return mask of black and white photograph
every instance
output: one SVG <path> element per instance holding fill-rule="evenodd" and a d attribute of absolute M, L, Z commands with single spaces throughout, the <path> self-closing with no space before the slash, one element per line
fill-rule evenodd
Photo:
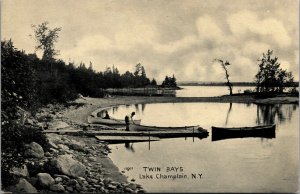
<path fill-rule="evenodd" d="M 1 12 L 1 193 L 244 193 L 297 193 L 299 189 L 299 0 L 0 0 Z"/>

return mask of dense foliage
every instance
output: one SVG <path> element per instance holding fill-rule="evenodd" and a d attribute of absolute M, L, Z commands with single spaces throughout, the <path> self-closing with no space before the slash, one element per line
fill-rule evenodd
<path fill-rule="evenodd" d="M 283 92 L 285 87 L 289 86 L 293 86 L 294 82 L 292 73 L 287 71 L 280 68 L 280 64 L 277 57 L 272 57 L 273 51 L 268 49 L 267 53 L 263 53 L 263 55 L 261 59 L 259 59 L 259 68 L 258 72 L 255 77 L 256 87 L 257 92 L 264 93 L 281 93 Z"/>
<path fill-rule="evenodd" d="M 20 167 L 24 162 L 24 157 L 22 156 L 25 144 L 34 141 L 39 143 L 45 147 L 47 143 L 45 136 L 35 127 L 23 125 L 22 113 L 22 109 L 32 109 L 36 104 L 36 99 L 37 97 L 35 69 L 33 63 L 27 55 L 22 52 L 15 49 L 11 41 L 1 42 L 1 77 L 2 81 L 1 96 L 2 101 L 1 108 L 1 170 L 2 182 L 4 186 L 11 183 L 13 180 L 9 172 L 12 167 Z"/>
<path fill-rule="evenodd" d="M 171 77 L 166 76 L 164 81 L 163 81 L 161 86 L 167 88 L 176 88 L 177 86 L 176 79 L 174 75 Z"/>

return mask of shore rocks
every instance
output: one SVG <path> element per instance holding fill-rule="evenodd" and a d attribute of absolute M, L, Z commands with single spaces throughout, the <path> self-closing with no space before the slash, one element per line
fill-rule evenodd
<path fill-rule="evenodd" d="M 25 124 L 30 125 L 34 125 L 35 123 L 33 119 L 26 118 L 28 119 L 25 120 Z"/>
<path fill-rule="evenodd" d="M 80 146 L 82 145 L 75 144 L 71 144 L 70 147 L 72 149 L 77 151 L 81 151 L 84 152 L 85 151 L 84 147 Z"/>
<path fill-rule="evenodd" d="M 64 192 L 65 190 L 65 189 L 62 185 L 58 183 L 59 184 L 55 184 L 50 186 L 50 190 L 57 192 Z"/>
<path fill-rule="evenodd" d="M 37 143 L 35 142 L 30 143 L 29 145 L 25 145 L 27 146 L 27 150 L 26 148 L 24 155 L 27 157 L 39 158 L 43 158 L 44 156 L 44 151 L 42 147 Z"/>
<path fill-rule="evenodd" d="M 67 123 L 62 121 L 56 120 L 57 121 L 53 121 L 49 123 L 48 128 L 48 129 L 53 130 L 57 130 L 65 128 L 70 127 L 68 123 L 67 125 Z"/>
<path fill-rule="evenodd" d="M 29 184 L 36 186 L 37 189 L 41 189 L 40 192 L 52 192 L 59 193 L 63 192 L 72 193 L 130 193 L 145 192 L 141 187 L 141 186 L 134 183 L 129 183 L 124 180 L 119 180 L 114 177 L 102 163 L 101 157 L 105 154 L 101 153 L 109 151 L 108 145 L 104 142 L 92 141 L 83 136 L 79 138 L 65 135 L 52 136 L 55 141 L 61 143 L 52 143 L 59 148 L 57 149 L 51 148 L 53 151 L 48 152 L 49 157 L 45 157 L 41 159 L 32 158 L 28 159 L 27 165 L 29 173 L 32 177 L 27 177 Z M 78 150 L 74 150 L 69 146 L 73 144 L 82 147 L 89 152 L 83 152 Z M 67 151 L 72 151 L 72 154 L 66 154 Z M 33 166 L 38 168 L 32 170 Z M 45 173 L 43 172 L 51 172 L 51 174 Z"/>
<path fill-rule="evenodd" d="M 69 147 L 63 144 L 57 144 L 57 146 L 61 149 L 65 151 L 70 149 L 69 148 Z"/>
<path fill-rule="evenodd" d="M 53 192 L 57 193 L 61 192 L 72 193 L 122 193 L 132 193 L 143 192 L 142 188 L 132 183 L 127 183 L 126 177 L 118 177 L 114 169 L 107 165 L 107 160 L 102 158 L 107 157 L 109 150 L 108 143 L 84 136 L 82 137 L 51 133 L 46 134 L 49 143 L 50 149 L 44 151 L 41 146 L 34 142 L 26 146 L 26 159 L 24 168 L 14 169 L 14 173 L 21 177 L 17 185 L 7 189 L 10 191 L 32 193 L 42 192 L 43 193 Z M 63 118 L 63 114 L 59 112 L 62 108 L 50 105 L 38 113 L 38 115 L 28 123 L 42 126 L 46 125 L 48 129 L 75 128 L 82 128 L 79 123 Z M 74 105 L 74 110 L 76 109 Z"/>
<path fill-rule="evenodd" d="M 54 179 L 56 183 L 62 182 L 64 180 L 60 177 L 57 177 Z"/>
<path fill-rule="evenodd" d="M 51 176 L 50 174 L 46 173 L 39 173 L 37 174 L 38 182 L 38 183 L 41 187 L 46 188 L 47 188 L 55 183 L 55 181 Z"/>
<path fill-rule="evenodd" d="M 58 178 L 62 178 L 64 180 L 70 180 L 70 178 L 68 176 L 64 175 L 62 175 L 54 174 L 53 177 Z"/>
<path fill-rule="evenodd" d="M 12 170 L 12 174 L 23 177 L 28 177 L 29 175 L 28 169 L 26 165 L 21 166 L 23 167 L 17 168 L 13 168 Z"/>
<path fill-rule="evenodd" d="M 30 184 L 26 179 L 22 178 L 21 178 L 17 184 L 13 186 L 12 185 L 9 189 L 9 191 L 20 193 L 20 192 L 27 193 L 38 193 L 37 189 Z"/>
<path fill-rule="evenodd" d="M 51 162 L 53 166 L 54 167 L 60 172 L 66 175 L 73 177 L 85 177 L 85 173 L 86 169 L 84 165 L 81 163 L 77 161 L 72 158 L 72 155 L 66 154 L 64 155 L 60 155 L 55 159 L 52 161 Z"/>
<path fill-rule="evenodd" d="M 49 143 L 51 142 L 53 146 L 54 144 L 53 148 L 57 149 L 57 148 L 56 144 L 63 144 L 63 140 L 61 139 L 62 137 L 60 135 L 52 133 L 50 133 L 46 135 L 49 141 Z"/>

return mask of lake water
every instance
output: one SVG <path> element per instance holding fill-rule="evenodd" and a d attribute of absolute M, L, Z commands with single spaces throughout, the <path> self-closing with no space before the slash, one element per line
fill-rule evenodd
<path fill-rule="evenodd" d="M 180 90 L 176 90 L 176 97 L 212 97 L 217 96 L 228 95 L 229 93 L 228 87 L 222 86 L 179 86 L 184 89 Z M 233 89 L 233 93 L 244 93 L 245 90 L 250 90 L 248 89 L 254 90 L 255 88 L 256 87 L 246 86 L 234 86 Z"/>
<path fill-rule="evenodd" d="M 231 103 L 162 103 L 158 104 L 138 104 L 111 108 L 108 112 L 116 118 L 124 118 L 124 115 L 136 111 L 136 118 L 141 118 L 144 125 L 170 126 L 199 125 L 210 132 L 209 136 L 203 139 L 195 138 L 183 138 L 161 139 L 160 141 L 135 143 L 129 145 L 121 144 L 110 144 L 112 152 L 109 156 L 124 174 L 128 176 L 128 180 L 134 179 L 136 183 L 140 184 L 149 192 L 275 192 L 296 192 L 298 188 L 298 142 L 299 136 L 298 131 L 299 109 L 298 105 L 263 105 Z M 265 138 L 241 138 L 211 141 L 211 126 L 250 126 L 270 123 L 276 123 L 276 138 L 269 139 Z M 151 172 L 143 167 L 156 167 L 157 171 Z M 167 175 L 174 175 L 181 178 L 166 177 Z M 175 173 L 175 168 L 170 167 L 179 167 Z"/>

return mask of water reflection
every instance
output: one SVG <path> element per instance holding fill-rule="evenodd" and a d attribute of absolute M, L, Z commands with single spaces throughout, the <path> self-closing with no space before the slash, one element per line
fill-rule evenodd
<path fill-rule="evenodd" d="M 135 112 L 139 113 L 139 104 L 134 104 L 135 108 Z"/>
<path fill-rule="evenodd" d="M 145 110 L 146 106 L 146 104 L 135 104 L 133 105 L 135 110 L 133 111 L 137 113 L 142 113 L 143 114 Z"/>
<path fill-rule="evenodd" d="M 225 126 L 227 126 L 228 120 L 232 107 L 232 103 L 230 103 L 229 109 L 228 109 L 225 123 Z"/>
<path fill-rule="evenodd" d="M 135 153 L 135 150 L 133 146 L 134 144 L 134 142 L 125 142 L 124 147 L 125 147 L 127 151 L 134 153 Z M 148 150 L 150 150 L 151 146 L 151 140 L 147 141 L 148 143 Z M 145 141 L 135 141 L 135 143 L 143 142 L 147 142 Z"/>
<path fill-rule="evenodd" d="M 130 151 L 134 153 L 135 151 L 133 147 L 133 143 L 127 142 L 125 144 L 125 148 L 129 151 Z"/>
<path fill-rule="evenodd" d="M 117 111 L 119 108 L 118 106 L 114 106 L 116 107 L 112 107 L 112 109 L 113 113 Z"/>
<path fill-rule="evenodd" d="M 146 104 L 141 104 L 142 108 L 142 112 L 146 111 L 145 110 Z"/>
<path fill-rule="evenodd" d="M 285 105 L 284 109 L 282 104 L 271 104 L 269 105 L 257 105 L 257 118 L 256 123 L 259 125 L 274 124 L 277 120 L 279 123 L 283 123 L 291 120 L 293 114 L 297 108 L 298 105 L 294 104 L 290 105 Z"/>

